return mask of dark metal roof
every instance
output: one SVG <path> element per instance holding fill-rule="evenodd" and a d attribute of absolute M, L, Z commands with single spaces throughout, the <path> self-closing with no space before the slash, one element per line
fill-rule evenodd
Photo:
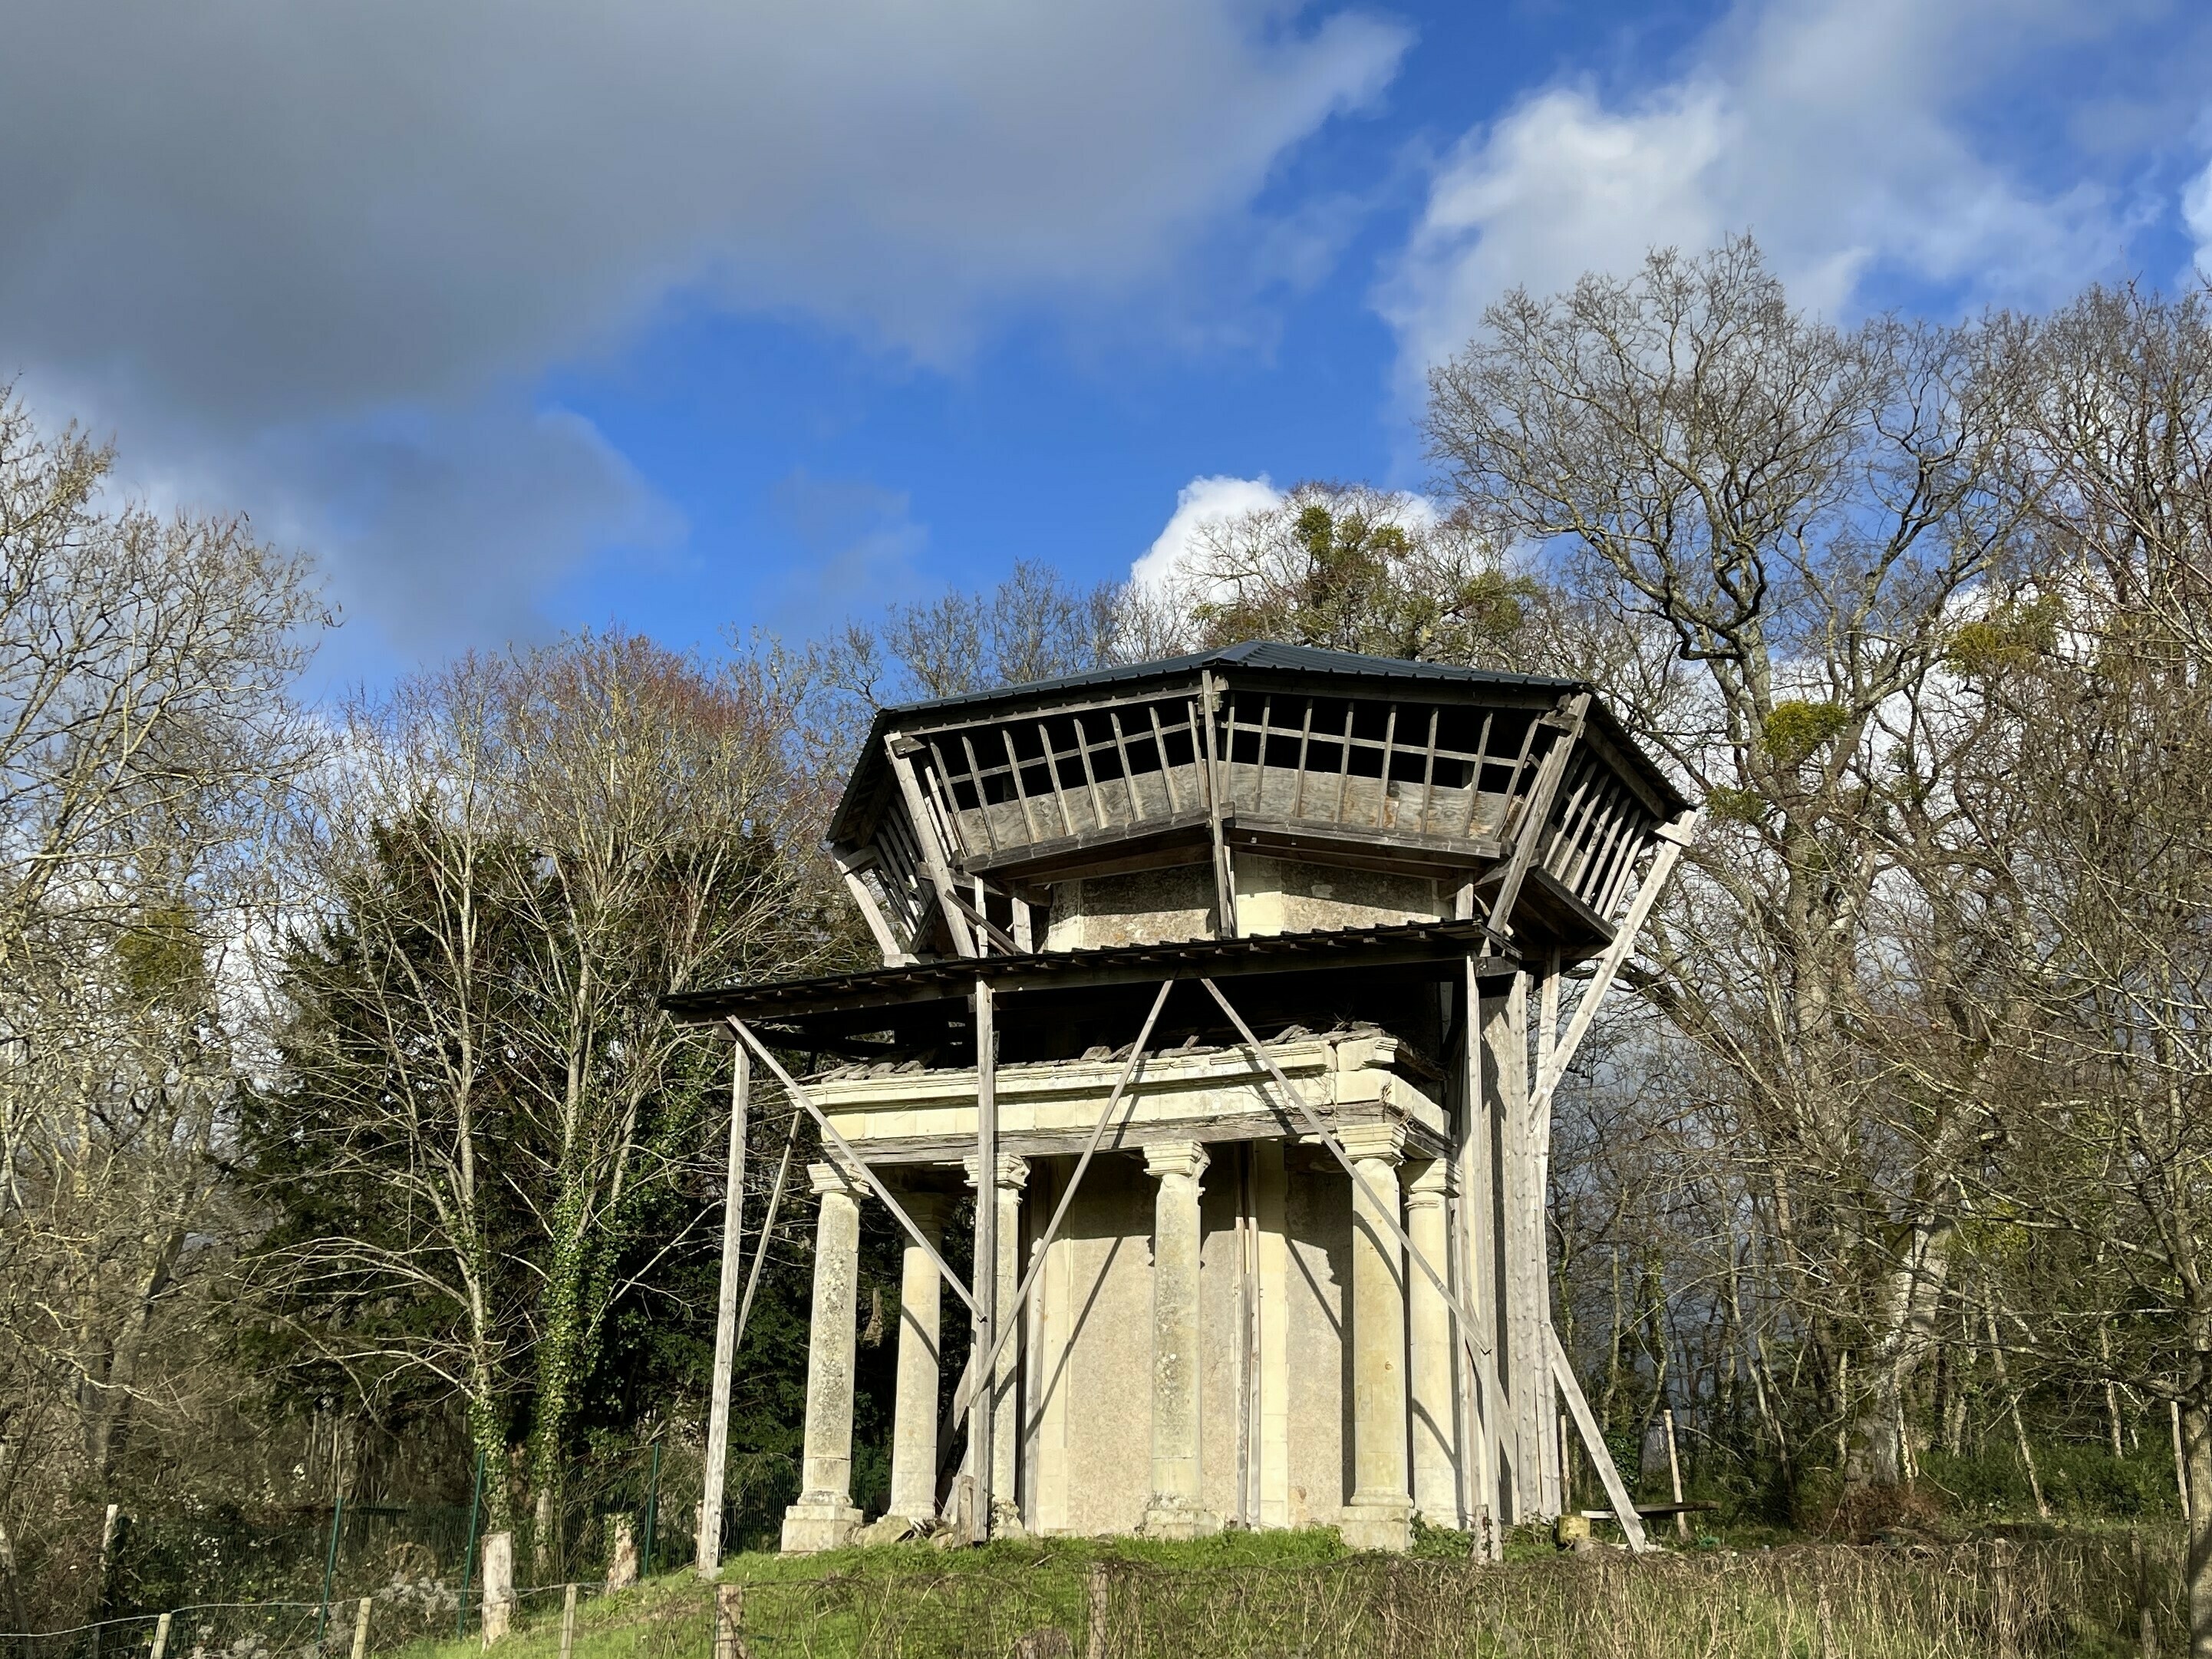
<path fill-rule="evenodd" d="M 1390 658 L 1261 641 L 1148 662 L 1110 666 L 1078 674 L 890 706 L 878 710 L 829 829 L 832 841 L 845 841 L 848 819 L 885 787 L 883 742 L 887 730 L 912 717 L 972 708 L 978 719 L 988 718 L 994 707 L 1029 702 L 1070 691 L 1152 682 L 1173 683 L 1208 668 L 1233 668 L 1331 677 L 1372 683 L 1398 681 L 1473 688 L 1486 686 L 1563 696 L 1593 689 L 1581 680 Z M 1618 720 L 1601 704 L 1593 704 L 1592 714 L 1613 742 L 1647 772 L 1648 781 L 1680 811 L 1687 805 Z"/>
<path fill-rule="evenodd" d="M 933 961 L 912 965 L 699 989 L 665 995 L 661 1005 L 683 1024 L 710 1023 L 728 1017 L 786 1023 L 831 1016 L 848 1030 L 854 1014 L 893 1013 L 966 999 L 981 979 L 1002 994 L 1152 983 L 1168 978 L 1223 977 L 1329 969 L 1355 971 L 1458 960 L 1472 951 L 1486 954 L 1485 973 L 1510 971 L 1520 964 L 1509 943 L 1478 921 L 1389 924 L 1364 928 Z"/>
<path fill-rule="evenodd" d="M 1261 641 L 1144 663 L 1115 665 L 1064 677 L 895 705 L 881 711 L 887 716 L 938 711 L 973 704 L 980 710 L 996 702 L 1023 702 L 1064 690 L 1180 677 L 1206 667 L 1231 665 L 1368 678 L 1403 678 L 1472 684 L 1510 685 L 1563 693 L 1583 689 L 1579 682 L 1568 679 L 1396 659 Z"/>

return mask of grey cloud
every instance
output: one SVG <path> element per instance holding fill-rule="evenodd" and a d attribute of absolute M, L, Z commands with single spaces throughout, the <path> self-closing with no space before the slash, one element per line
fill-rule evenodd
<path fill-rule="evenodd" d="M 1153 283 L 1208 226 L 1243 210 L 1285 149 L 1385 84 L 1407 40 L 1400 28 L 1353 11 L 1308 19 L 1297 7 L 1242 0 L 1080 0 L 1041 7 L 854 0 L 774 7 L 704 0 L 319 3 L 316 0 L 18 0 L 0 61 L 0 362 L 70 390 L 143 458 L 143 433 L 163 434 L 154 465 L 216 478 L 246 472 L 236 452 L 288 433 L 336 442 L 349 423 L 425 409 L 475 441 L 520 407 L 511 391 L 550 364 L 613 347 L 676 291 L 732 307 L 795 307 L 924 359 L 957 356 L 979 317 L 1009 303 L 1095 303 Z M 364 592 L 386 564 L 406 593 L 423 514 L 459 499 L 401 447 L 381 461 L 323 456 L 295 480 L 313 484 L 335 468 L 333 509 L 374 478 L 392 491 L 387 531 L 356 525 Z M 450 599 L 489 626 L 505 594 L 532 592 L 543 573 L 505 568 Z M 617 519 L 635 507 L 617 481 L 600 501 Z M 546 447 L 511 428 L 498 441 L 517 454 Z M 315 532 L 312 491 L 291 502 Z"/>

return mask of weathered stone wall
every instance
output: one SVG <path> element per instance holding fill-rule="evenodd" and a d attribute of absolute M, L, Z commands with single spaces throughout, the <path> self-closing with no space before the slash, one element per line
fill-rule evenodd
<path fill-rule="evenodd" d="M 1431 878 L 1365 871 L 1240 853 L 1235 856 L 1238 929 L 1245 936 L 1336 930 L 1446 918 L 1451 896 Z M 1055 884 L 1043 949 L 1057 951 L 1184 941 L 1217 935 L 1216 896 L 1211 865 L 1194 864 L 1135 873 L 1068 880 Z"/>

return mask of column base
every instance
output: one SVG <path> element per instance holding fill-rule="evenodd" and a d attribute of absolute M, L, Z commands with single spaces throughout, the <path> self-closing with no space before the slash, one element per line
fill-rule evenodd
<path fill-rule="evenodd" d="M 1186 1500 L 1155 1496 L 1148 1504 L 1139 1529 L 1142 1536 L 1183 1541 L 1218 1534 L 1223 1530 L 1222 1517 L 1189 1504 Z"/>
<path fill-rule="evenodd" d="M 850 1543 L 862 1520 L 861 1511 L 841 1497 L 803 1495 L 801 1500 L 787 1508 L 782 1526 L 781 1547 L 783 1553 L 803 1554 L 843 1547 Z"/>
<path fill-rule="evenodd" d="M 1342 1512 L 1338 1528 L 1346 1547 L 1355 1550 L 1403 1553 L 1411 1547 L 1413 1505 L 1409 1498 L 1402 1496 L 1356 1494 Z"/>

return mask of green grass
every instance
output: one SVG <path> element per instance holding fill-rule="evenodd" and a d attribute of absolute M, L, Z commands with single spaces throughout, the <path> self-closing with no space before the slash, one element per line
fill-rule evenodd
<path fill-rule="evenodd" d="M 2136 1577 L 2136 1534 L 2105 1528 L 2077 1536 L 1908 1547 L 1806 1544 L 1743 1552 L 1710 1543 L 1634 1561 L 1618 1553 L 1565 1558 L 1521 1536 L 1500 1567 L 1468 1563 L 1460 1534 L 1426 1532 L 1411 1557 L 1352 1555 L 1330 1530 L 1230 1534 L 1188 1544 L 1129 1540 L 1005 1540 L 957 1552 L 915 1543 L 793 1558 L 749 1553 L 728 1562 L 722 1581 L 743 1587 L 742 1626 L 751 1658 L 1006 1655 L 1022 1636 L 1051 1627 L 1084 1653 L 1095 1591 L 1105 1599 L 1106 1652 L 1115 1659 L 1268 1655 L 1316 1659 L 1600 1653 L 1632 1659 L 1724 1654 L 1750 1659 L 2059 1659 L 2132 1654 L 2146 1586 L 2165 1642 L 2179 1644 L 2179 1534 L 2148 1532 L 2148 1578 Z M 580 1605 L 574 1659 L 711 1659 L 714 1589 L 686 1571 Z M 528 1597 L 520 1629 L 501 1646 L 505 1659 L 556 1659 L 561 1604 L 556 1589 Z M 407 1659 L 476 1659 L 473 1640 L 417 1644 Z"/>

